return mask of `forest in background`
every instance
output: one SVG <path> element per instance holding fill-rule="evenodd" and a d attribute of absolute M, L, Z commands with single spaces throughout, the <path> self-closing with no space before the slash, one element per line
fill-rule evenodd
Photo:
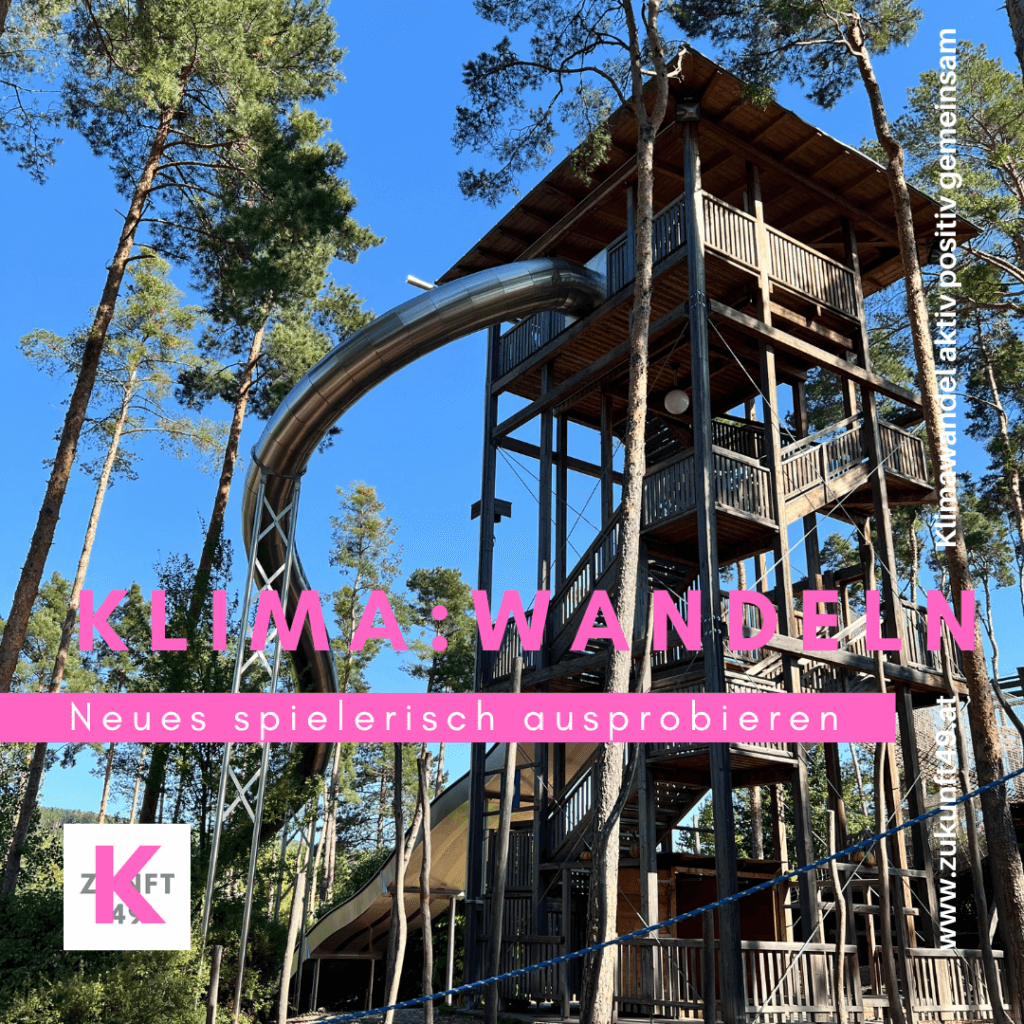
<path fill-rule="evenodd" d="M 82 309 L 82 327 L 62 337 L 42 327 L 19 339 L 25 358 L 53 379 L 53 398 L 68 409 L 32 538 L 7 538 L 28 551 L 0 643 L 0 689 L 13 691 L 214 692 L 230 689 L 233 660 L 208 645 L 211 591 L 235 592 L 239 567 L 223 531 L 246 420 L 266 421 L 307 368 L 373 318 L 356 293 L 334 278 L 380 238 L 352 218 L 354 196 L 340 174 L 346 158 L 316 108 L 340 80 L 336 27 L 321 4 L 252 4 L 250 21 L 240 18 L 238 4 L 157 2 L 127 13 L 122 4 L 16 0 L 1 8 L 0 81 L 6 93 L 0 140 L 22 172 L 42 182 L 59 151 L 56 131 L 76 131 L 109 166 L 126 208 L 93 310 Z M 3 910 L 19 924 L 0 941 L 0 1021 L 193 1019 L 199 954 L 68 955 L 60 949 L 59 827 L 72 814 L 37 807 L 41 782 L 53 764 L 89 764 L 104 782 L 95 820 L 103 822 L 116 800 L 120 820 L 192 823 L 198 878 L 208 852 L 220 759 L 216 745 L 60 747 L 37 744 L 0 747 L 0 849 L 4 854 Z M 1024 340 L 1024 89 L 1019 72 L 990 57 L 980 41 L 960 46 L 962 211 L 982 228 L 960 267 L 960 373 L 967 381 L 964 427 L 989 459 L 960 473 L 961 518 L 992 681 L 1014 668 L 1000 663 L 1000 636 L 1019 629 L 1019 621 L 996 621 L 993 593 L 1016 587 L 1024 617 Z M 373 875 L 424 801 L 446 784 L 445 752 L 342 743 L 285 835 L 260 852 L 252 982 L 244 1008 L 256 1020 L 275 1014 L 294 892 L 303 889 L 304 849 L 313 846 L 310 917 L 346 899 Z M 428 693 L 472 688 L 475 633 L 468 585 L 454 568 L 402 568 L 397 532 L 371 482 L 339 485 L 330 560 L 340 575 L 330 596 L 337 674 L 344 692 L 362 691 L 378 644 L 356 654 L 346 647 L 370 590 L 387 590 L 404 626 L 418 634 L 405 670 Z M 189 453 L 210 466 L 209 515 L 194 550 L 154 556 L 167 602 L 168 634 L 190 637 L 188 652 L 147 652 L 151 603 L 137 584 L 111 619 L 130 651 L 78 652 L 75 633 L 77 607 L 110 485 L 160 470 L 156 461 L 139 462 L 136 445 L 156 437 L 169 459 Z M 912 84 L 905 111 L 892 124 L 915 185 L 935 192 L 936 79 L 931 71 Z M 920 378 L 905 298 L 893 288 L 870 305 L 872 354 L 878 373 L 911 386 Z M 948 590 L 950 569 L 934 555 L 929 511 L 902 510 L 893 518 L 904 595 L 915 601 L 932 582 Z M 72 472 L 85 473 L 95 491 L 77 562 L 46 573 L 47 556 Z M 240 881 L 229 863 L 221 890 L 216 938 L 231 951 L 239 919 Z M 834 532 L 822 542 L 822 567 L 841 569 L 861 558 L 848 532 Z M 857 787 L 855 754 L 844 760 L 851 806 L 862 805 L 865 828 L 874 815 L 871 780 Z M 809 388 L 822 426 L 834 421 L 839 397 L 822 382 Z M 755 851 L 754 794 L 737 794 L 737 808 Z M 48 76 L 56 83 L 54 101 L 38 102 L 30 86 Z M 160 996 L 139 1005 L 140 980 L 156 977 Z M 896 17 L 885 5 L 863 4 L 865 21 Z M 905 12 L 886 46 L 913 31 L 914 17 Z M 438 630 L 449 640 L 443 655 L 429 645 Z M 437 602 L 450 610 L 443 625 L 429 615 Z M 890 157 L 875 142 L 864 147 L 884 164 Z M 419 760 L 430 766 L 426 787 L 418 786 Z M 243 686 L 262 684 L 256 667 Z M 395 801 L 395 773 L 406 782 Z M 923 268 L 926 299 L 933 272 Z"/>

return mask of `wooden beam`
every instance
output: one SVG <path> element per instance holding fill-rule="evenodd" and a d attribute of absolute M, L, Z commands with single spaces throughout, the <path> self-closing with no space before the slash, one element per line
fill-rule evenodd
<path fill-rule="evenodd" d="M 845 650 L 829 651 L 804 650 L 801 639 L 788 637 L 776 636 L 766 641 L 763 646 L 771 650 L 801 658 L 822 662 L 864 674 L 875 674 L 875 663 L 873 658 L 854 654 Z M 908 666 L 887 662 L 884 667 L 887 678 L 903 681 L 931 689 L 938 693 L 948 692 L 941 674 L 928 672 Z"/>
<path fill-rule="evenodd" d="M 547 408 L 553 408 L 575 391 L 601 376 L 629 353 L 629 340 L 614 347 L 587 367 L 581 370 L 510 417 L 495 426 L 492 436 L 496 439 L 513 432 Z M 688 315 L 688 306 L 684 303 L 657 320 L 648 331 L 650 338 L 682 322 Z M 560 346 L 570 340 L 570 332 L 563 332 L 558 341 Z M 518 376 L 522 371 L 522 365 L 505 377 Z M 551 358 L 551 353 L 543 348 L 537 355 L 547 352 L 544 361 Z M 573 326 L 578 327 L 587 321 L 582 321 Z M 600 308 L 611 305 L 613 299 Z"/>
<path fill-rule="evenodd" d="M 530 457 L 539 459 L 541 455 L 540 447 L 518 439 L 509 437 L 501 437 L 495 441 L 497 447 Z M 600 479 L 600 467 L 575 457 L 569 456 L 566 460 L 566 469 L 594 478 Z M 552 457 L 554 465 L 561 466 L 561 457 L 560 450 L 555 450 Z M 613 477 L 615 483 L 622 484 L 622 473 L 616 472 Z"/>
<path fill-rule="evenodd" d="M 850 339 L 822 325 L 816 323 L 810 318 L 777 303 L 771 301 L 770 308 L 773 315 L 813 332 L 836 345 L 848 350 L 852 350 L 853 345 Z"/>
<path fill-rule="evenodd" d="M 709 298 L 708 304 L 711 311 L 717 316 L 732 323 L 737 329 L 758 337 L 764 337 L 781 350 L 828 369 L 843 378 L 869 387 L 876 392 L 919 410 L 923 408 L 918 394 L 821 349 L 794 336 Z"/>
<path fill-rule="evenodd" d="M 722 137 L 737 155 L 748 159 L 763 168 L 770 169 L 787 177 L 799 181 L 807 190 L 823 199 L 836 208 L 856 219 L 859 223 L 868 224 L 884 238 L 898 245 L 895 228 L 876 219 L 865 210 L 817 182 L 811 177 L 792 168 L 723 128 L 712 120 L 706 117 L 702 122 L 702 130 L 707 130 Z"/>
<path fill-rule="evenodd" d="M 574 229 L 575 222 L 580 219 L 613 192 L 636 176 L 636 165 L 634 155 L 630 155 L 621 166 L 599 185 L 590 192 L 581 202 L 547 230 L 542 236 L 524 250 L 516 259 L 520 261 L 530 259 L 542 255 Z M 673 122 L 667 122 L 659 131 L 655 139 L 655 145 L 664 136 L 678 129 Z"/>

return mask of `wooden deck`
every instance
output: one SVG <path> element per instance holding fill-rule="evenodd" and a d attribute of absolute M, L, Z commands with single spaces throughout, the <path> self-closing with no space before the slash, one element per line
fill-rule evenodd
<path fill-rule="evenodd" d="M 609 300 L 583 322 L 568 323 L 562 314 L 544 312 L 526 319 L 505 332 L 499 340 L 495 376 L 499 388 L 534 400 L 540 395 L 539 368 L 531 365 L 531 357 L 557 348 L 555 386 L 564 384 L 616 351 L 628 335 L 628 300 L 632 292 L 634 261 L 631 239 L 624 233 L 589 263 L 607 276 Z M 853 348 L 849 336 L 857 325 L 854 271 L 828 256 L 768 225 L 767 259 L 773 311 L 789 332 L 838 355 Z M 757 285 L 760 265 L 755 235 L 756 218 L 708 193 L 702 195 L 706 241 L 706 285 L 709 298 L 743 309 Z M 668 203 L 656 216 L 654 225 L 655 287 L 652 299 L 652 381 L 665 373 L 658 361 L 669 352 L 683 382 L 689 376 L 688 351 L 676 349 L 670 328 L 674 312 L 685 311 L 687 276 L 683 203 L 681 196 Z M 715 344 L 713 396 L 722 396 L 722 411 L 734 404 L 733 399 L 751 389 L 748 379 L 724 346 Z M 583 386 L 575 395 L 570 415 L 582 422 L 593 422 L 598 412 Z M 748 341 L 733 335 L 727 344 L 737 355 L 748 350 Z M 802 376 L 802 367 L 782 366 L 783 377 Z M 668 330 L 664 338 L 659 337 L 659 321 Z"/>
<path fill-rule="evenodd" d="M 836 950 L 834 944 L 743 941 L 742 948 L 745 1011 L 766 1024 L 835 1020 L 836 995 L 833 984 Z M 710 1019 L 705 1001 L 707 967 L 703 941 L 659 935 L 649 939 L 630 940 L 620 947 L 615 998 L 623 1016 L 633 1014 L 681 1020 Z M 914 1021 L 993 1020 L 993 1009 L 978 950 L 908 949 L 906 953 L 910 968 Z M 849 945 L 842 949 L 845 964 L 843 994 L 851 1022 L 882 1020 L 889 1003 L 879 976 L 880 949 L 873 950 L 869 985 L 861 984 L 857 965 L 857 946 Z M 657 957 L 653 974 L 656 992 L 642 990 L 641 957 Z M 1008 1007 L 1003 952 L 995 951 L 1001 989 L 998 998 Z"/>

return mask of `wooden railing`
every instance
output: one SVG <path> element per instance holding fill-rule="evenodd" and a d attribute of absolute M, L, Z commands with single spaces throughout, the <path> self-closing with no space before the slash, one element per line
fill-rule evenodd
<path fill-rule="evenodd" d="M 912 985 L 915 1021 L 988 1020 L 993 1019 L 993 1006 L 985 975 L 980 951 L 967 949 L 944 949 L 910 948 L 906 952 Z M 1008 1008 L 1004 953 L 1000 950 L 993 950 L 999 987 L 998 999 Z M 881 995 L 884 991 L 881 966 L 881 950 L 877 948 L 871 962 L 872 990 Z"/>
<path fill-rule="evenodd" d="M 756 236 L 756 218 L 707 193 L 703 193 L 705 244 L 707 248 L 725 255 L 755 271 L 759 265 Z"/>
<path fill-rule="evenodd" d="M 531 889 L 533 881 L 533 831 L 512 830 L 509 834 L 509 843 L 506 874 L 506 889 Z M 486 883 L 488 892 L 493 891 L 495 859 L 488 850 Z M 496 833 L 491 831 L 490 836 L 494 837 Z"/>
<path fill-rule="evenodd" d="M 503 375 L 543 347 L 566 327 L 566 318 L 564 313 L 553 311 L 543 311 L 525 318 L 499 338 L 497 362 L 497 377 Z"/>
<path fill-rule="evenodd" d="M 849 268 L 774 228 L 767 226 L 768 256 L 768 274 L 774 282 L 815 302 L 851 317 L 858 315 L 854 274 Z M 753 272 L 761 270 L 757 242 L 757 220 L 752 216 L 706 192 L 701 194 L 706 248 L 708 252 L 722 256 Z M 557 313 L 542 313 L 531 317 L 509 330 L 499 341 L 498 376 L 506 373 L 548 342 L 565 328 L 565 316 Z M 652 226 L 653 262 L 657 264 L 686 245 L 685 198 L 681 196 L 656 214 Z M 608 295 L 615 295 L 635 278 L 634 250 L 624 233 L 608 246 L 604 253 Z"/>
<path fill-rule="evenodd" d="M 635 262 L 631 258 L 632 253 L 627 243 L 628 239 L 624 236 L 607 249 L 606 275 L 608 294 L 613 295 L 635 278 Z"/>
<path fill-rule="evenodd" d="M 713 476 L 715 487 L 715 501 L 730 508 L 753 515 L 765 520 L 772 520 L 774 516 L 771 495 L 769 471 L 754 459 L 713 448 Z"/>
<path fill-rule="evenodd" d="M 551 851 L 557 852 L 564 843 L 587 818 L 592 808 L 593 800 L 593 767 L 599 752 L 595 751 L 583 766 L 563 794 L 557 797 L 548 817 L 548 832 Z"/>
<path fill-rule="evenodd" d="M 769 471 L 755 460 L 717 447 L 713 447 L 713 475 L 716 503 L 769 520 L 773 519 Z M 654 468 L 644 480 L 642 526 L 646 529 L 695 508 L 697 499 L 693 448 Z"/>
<path fill-rule="evenodd" d="M 760 460 L 766 455 L 764 432 L 764 424 L 731 416 L 727 414 L 713 418 L 711 426 L 712 443 L 717 446 L 748 457 Z"/>
<path fill-rule="evenodd" d="M 549 614 L 553 615 L 551 634 L 553 638 L 557 637 L 584 603 L 589 599 L 598 582 L 611 566 L 619 551 L 621 513 L 617 513 L 609 523 L 593 541 L 561 588 L 553 597 Z"/>
<path fill-rule="evenodd" d="M 850 269 L 772 227 L 767 227 L 771 279 L 793 290 L 809 296 L 851 317 L 858 316 L 853 274 Z"/>
<path fill-rule="evenodd" d="M 832 944 L 743 941 L 741 947 L 744 1004 L 747 1016 L 765 1024 L 834 1019 L 836 1003 L 834 976 L 836 949 Z M 705 947 L 702 940 L 660 936 L 648 939 L 629 940 L 619 945 L 616 978 L 616 1000 L 621 1011 L 686 1020 L 705 1018 L 704 987 Z M 907 949 L 915 1022 L 935 1020 L 992 1020 L 992 1007 L 979 950 Z M 864 1022 L 888 1004 L 879 969 L 879 949 L 873 958 L 871 992 L 863 992 L 858 971 L 856 945 L 844 947 L 843 998 L 851 1020 Z M 995 951 L 1000 990 L 997 997 L 1007 1006 L 1003 951 Z M 714 942 L 716 977 L 720 943 Z"/>
<path fill-rule="evenodd" d="M 536 668 L 538 651 L 527 651 L 523 649 L 522 639 L 513 617 L 508 622 L 498 650 L 495 655 L 492 665 L 490 677 L 492 681 L 507 677 L 512 674 L 515 657 L 523 657 L 523 670 Z M 532 621 L 533 609 L 525 610 L 525 616 L 528 623 Z"/>
<path fill-rule="evenodd" d="M 766 1023 L 812 1019 L 819 1013 L 823 1020 L 835 1013 L 833 974 L 836 951 L 833 945 L 743 941 L 741 947 L 745 1012 Z M 707 954 L 702 940 L 662 937 L 626 941 L 619 946 L 616 999 L 623 1012 L 634 1010 L 646 1015 L 656 1014 L 682 1020 L 704 1018 L 704 958 Z M 856 966 L 856 946 L 844 946 L 844 998 L 851 1015 L 859 1016 L 864 1008 Z M 643 983 L 644 961 L 655 989 L 646 991 Z M 716 962 L 719 956 L 719 942 L 714 942 Z M 654 972 L 649 970 L 654 957 Z"/>
<path fill-rule="evenodd" d="M 783 448 L 782 457 L 785 495 L 792 497 L 819 486 L 832 485 L 866 461 L 867 453 L 861 417 L 854 415 Z M 887 472 L 892 471 L 923 484 L 929 484 L 928 467 L 924 440 L 897 426 L 879 420 L 881 443 L 880 456 Z"/>
<path fill-rule="evenodd" d="M 684 246 L 685 242 L 685 206 L 682 196 L 660 212 L 653 220 L 653 260 L 655 264 Z"/>
<path fill-rule="evenodd" d="M 881 446 L 880 457 L 885 464 L 887 471 L 895 472 L 911 479 L 928 482 L 929 476 L 925 440 L 900 427 L 880 420 L 879 429 Z"/>

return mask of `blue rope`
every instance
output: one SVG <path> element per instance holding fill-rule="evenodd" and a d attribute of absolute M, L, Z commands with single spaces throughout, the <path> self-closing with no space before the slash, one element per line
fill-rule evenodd
<path fill-rule="evenodd" d="M 835 853 L 773 879 L 768 880 L 699 908 L 694 909 L 627 934 L 535 964 L 489 978 L 464 984 L 457 987 L 378 1008 L 322 1019 L 318 1024 L 339 1024 L 394 1010 L 415 1007 L 444 997 L 457 995 L 495 983 L 585 956 L 593 952 L 645 936 L 663 927 L 670 926 L 804 875 L 836 860 L 865 849 L 920 822 L 944 812 L 950 807 L 959 805 L 1024 773 L 1022 767 L 959 797 L 954 801 L 944 803 L 920 815 Z"/>

